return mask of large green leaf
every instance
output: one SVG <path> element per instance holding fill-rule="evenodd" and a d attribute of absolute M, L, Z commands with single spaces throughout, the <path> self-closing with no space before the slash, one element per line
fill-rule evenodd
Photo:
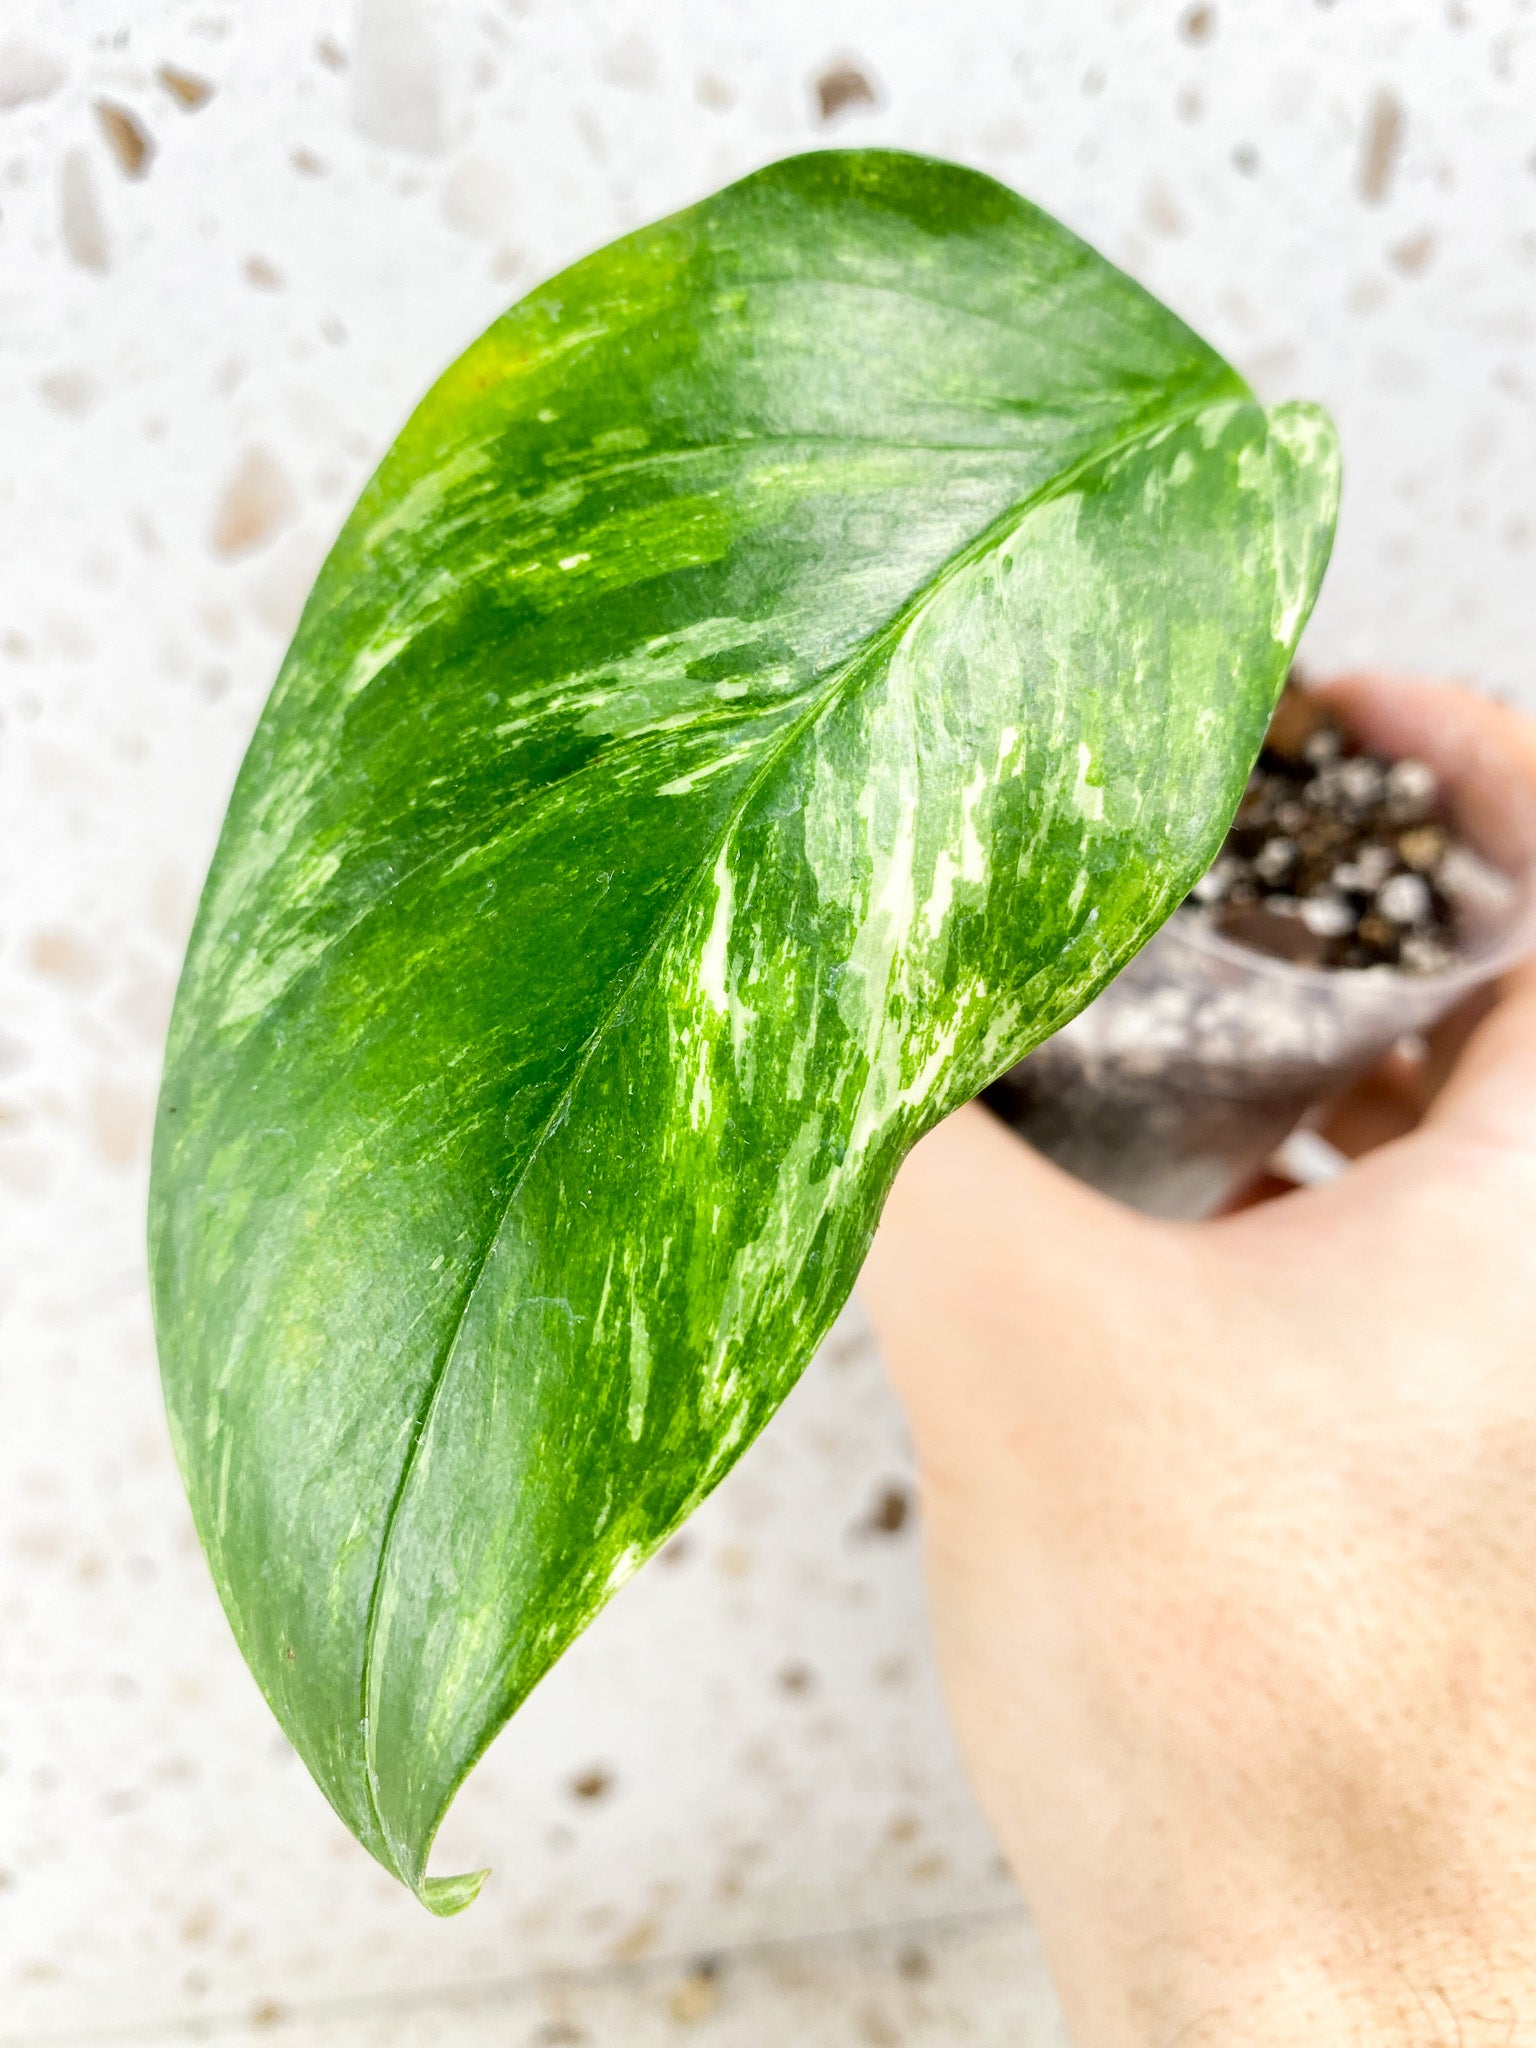
<path fill-rule="evenodd" d="M 357 1837 L 439 1912 L 467 1904 L 479 1880 L 425 1878 L 433 1832 L 465 1773 L 532 1685 L 618 1586 L 713 1487 L 775 1410 L 848 1294 L 899 1160 L 917 1137 L 1085 1003 L 1176 903 L 1219 844 L 1322 573 L 1338 493 L 1334 437 L 1316 410 L 1259 408 L 1237 375 L 1169 313 L 1049 218 L 981 175 L 903 154 L 849 151 L 786 161 L 579 264 L 499 319 L 427 396 L 369 485 L 324 568 L 240 775 L 192 940 L 172 1028 L 155 1155 L 151 1223 L 155 1306 L 172 1427 L 203 1542 L 240 1644 L 287 1733 Z"/>

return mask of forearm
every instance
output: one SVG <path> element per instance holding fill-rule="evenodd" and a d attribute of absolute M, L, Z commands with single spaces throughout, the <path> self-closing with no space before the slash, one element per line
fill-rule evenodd
<path fill-rule="evenodd" d="M 1489 1596 L 1480 1616 L 1478 1584 L 1497 1587 L 1494 1559 L 1482 1555 L 1434 1591 L 1342 1559 L 1361 1539 L 1336 1529 L 1311 1555 L 1287 1536 L 1281 1512 L 1260 1514 L 1246 1536 L 1234 1511 L 1196 1526 L 1206 1568 L 1180 1562 L 1154 1502 L 1113 1533 L 1106 1502 L 1072 1514 L 1069 1543 L 1043 1471 L 1031 1491 L 1040 1517 L 1020 1536 L 1022 1486 L 999 1487 L 1013 1502 L 1011 1531 L 1000 1499 L 928 1487 L 937 1640 L 963 1755 L 1040 1929 L 1078 2048 L 1331 2048 L 1331 2044 L 1536 2048 L 1536 1850 L 1528 1602 Z M 1242 1571 L 1260 1536 L 1275 1550 L 1277 1583 Z M 1194 1487 L 1159 1459 L 1169 1496 L 1188 1500 Z"/>
<path fill-rule="evenodd" d="M 1311 1925 L 1283 1913 L 1242 1920 L 1218 1913 L 1204 1930 L 1142 1934 L 1100 1946 L 1075 1925 L 1068 1940 L 1045 1944 L 1075 2048 L 1330 2048 L 1529 2048 L 1536 2043 L 1536 1974 L 1525 1933 L 1427 1924 L 1394 1933 L 1360 1924 Z"/>
<path fill-rule="evenodd" d="M 1227 1757 L 1196 1740 L 1173 1767 L 1146 1728 L 1131 1732 L 1105 1704 L 1108 1686 L 1073 1684 L 1083 1665 L 1062 1626 L 1030 1628 L 1036 1672 L 1003 1680 L 955 1637 L 958 1604 L 948 1599 L 940 1621 L 941 1655 L 968 1691 L 952 1700 L 964 1755 L 1039 1929 L 1077 2048 L 1457 2048 L 1536 2048 L 1536 1882 L 1521 1759 L 1496 1720 L 1484 1733 L 1482 1758 L 1444 1776 L 1445 1799 L 1396 1798 L 1371 1765 L 1351 1776 L 1322 1754 L 1305 1770 L 1277 1744 L 1273 1770 L 1231 1782 Z M 1126 1690 L 1148 1699 L 1156 1681 L 1130 1669 Z M 1008 1588 L 1008 1610 L 1019 1612 L 1018 1587 Z"/>

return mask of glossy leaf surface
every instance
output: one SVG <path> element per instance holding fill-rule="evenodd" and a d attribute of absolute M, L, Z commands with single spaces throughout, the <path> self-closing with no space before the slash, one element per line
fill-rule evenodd
<path fill-rule="evenodd" d="M 851 1288 L 895 1168 L 915 1138 L 1084 1004 L 1177 902 L 1219 844 L 1323 571 L 1338 491 L 1332 430 L 1311 408 L 1261 409 L 1236 374 L 1163 308 L 1055 223 L 981 175 L 897 153 L 850 151 L 784 162 L 579 264 L 507 313 L 439 381 L 382 463 L 324 568 L 242 770 L 198 917 L 172 1027 L 151 1191 L 154 1300 L 172 1426 L 201 1536 L 238 1639 L 284 1728 L 358 1838 L 440 1912 L 466 1904 L 478 1879 L 426 1879 L 432 1834 L 470 1764 L 561 1650 L 727 1470 L 785 1396 Z"/>

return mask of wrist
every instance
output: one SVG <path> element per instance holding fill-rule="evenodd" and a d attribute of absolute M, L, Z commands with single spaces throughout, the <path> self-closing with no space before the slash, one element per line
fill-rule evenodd
<path fill-rule="evenodd" d="M 1074 2048 L 1536 2048 L 1536 1956 L 1528 1928 L 1503 1932 L 1437 1923 L 1391 1935 L 1355 1927 L 1256 1940 L 1251 1926 L 1196 1943 L 1151 1940 L 1086 1970 L 1086 1956 L 1054 1966 Z"/>

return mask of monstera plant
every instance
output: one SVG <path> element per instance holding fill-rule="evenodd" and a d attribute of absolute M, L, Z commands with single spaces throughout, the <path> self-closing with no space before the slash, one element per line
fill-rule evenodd
<path fill-rule="evenodd" d="M 469 1768 L 559 1653 L 729 1470 L 783 1400 L 850 1291 L 897 1167 L 916 1139 L 1084 1005 L 1180 900 L 1221 842 L 1324 570 L 1339 473 L 1327 418 L 1303 404 L 1269 409 L 1179 320 L 1053 220 L 981 174 L 907 154 L 855 150 L 782 162 L 577 264 L 502 316 L 431 389 L 369 483 L 321 573 L 239 776 L 193 933 L 170 1035 L 150 1199 L 154 1305 L 172 1430 L 202 1541 L 238 1641 L 286 1733 L 359 1841 L 441 1914 L 467 1905 L 484 1876 L 427 1876 L 433 1833 Z"/>

